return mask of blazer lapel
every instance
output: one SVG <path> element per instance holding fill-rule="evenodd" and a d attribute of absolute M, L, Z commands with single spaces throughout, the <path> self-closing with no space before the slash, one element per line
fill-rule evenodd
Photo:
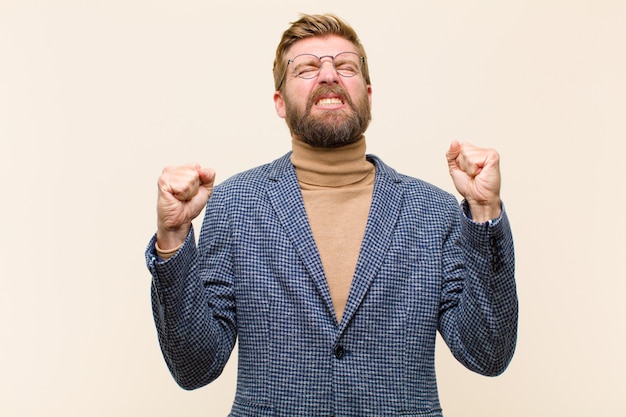
<path fill-rule="evenodd" d="M 340 333 L 345 329 L 361 303 L 384 260 L 391 243 L 396 223 L 400 212 L 403 194 L 401 185 L 401 181 L 396 172 L 375 158 L 371 158 L 376 164 L 377 171 L 370 211 L 362 244 L 348 300 L 340 325 Z"/>
<path fill-rule="evenodd" d="M 282 158 L 274 162 L 269 177 L 270 182 L 267 189 L 268 195 L 280 221 L 315 285 L 325 304 L 330 315 L 334 318 L 334 311 L 320 256 L 315 243 L 305 210 L 301 192 L 295 173 L 288 154 Z"/>

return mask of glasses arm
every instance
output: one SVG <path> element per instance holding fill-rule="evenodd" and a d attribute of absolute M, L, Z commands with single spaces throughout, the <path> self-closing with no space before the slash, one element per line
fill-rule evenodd
<path fill-rule="evenodd" d="M 284 71 L 280 81 L 277 88 L 277 92 L 281 87 L 286 77 L 287 72 L 289 65 L 292 61 L 293 60 L 288 60 Z"/>

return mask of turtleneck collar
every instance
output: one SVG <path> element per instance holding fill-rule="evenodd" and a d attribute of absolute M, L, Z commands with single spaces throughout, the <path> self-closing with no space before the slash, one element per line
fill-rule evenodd
<path fill-rule="evenodd" d="M 298 139 L 292 139 L 292 150 L 291 161 L 295 167 L 298 180 L 303 184 L 326 187 L 341 187 L 356 184 L 367 178 L 374 171 L 374 165 L 366 160 L 366 144 L 365 139 L 363 135 L 359 140 L 351 144 L 337 148 L 319 148 L 313 147 Z"/>

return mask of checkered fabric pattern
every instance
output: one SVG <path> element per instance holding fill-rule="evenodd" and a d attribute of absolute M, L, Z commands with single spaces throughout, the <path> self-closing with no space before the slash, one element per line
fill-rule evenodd
<path fill-rule="evenodd" d="M 470 370 L 486 375 L 499 375 L 509 365 L 516 343 L 518 305 L 515 286 L 513 242 L 506 214 L 484 225 L 469 220 L 453 196 L 419 180 L 398 174 L 375 156 L 367 156 L 376 166 L 376 177 L 370 214 L 343 320 L 337 322 L 321 263 L 306 216 L 295 172 L 288 154 L 274 162 L 237 175 L 216 187 L 209 201 L 197 248 L 192 230 L 182 248 L 165 263 L 156 257 L 153 238 L 146 252 L 147 263 L 153 277 L 152 294 L 154 317 L 164 358 L 175 380 L 185 389 L 194 389 L 208 384 L 220 375 L 237 340 L 239 345 L 237 391 L 230 417 L 308 417 L 441 416 L 434 362 L 436 331 L 440 332 L 455 357 Z"/>

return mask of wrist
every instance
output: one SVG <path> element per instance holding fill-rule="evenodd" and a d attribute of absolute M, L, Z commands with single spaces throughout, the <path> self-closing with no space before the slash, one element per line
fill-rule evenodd
<path fill-rule="evenodd" d="M 167 252 L 174 251 L 180 247 L 185 241 L 189 233 L 191 227 L 190 223 L 173 229 L 163 227 L 159 227 L 157 231 L 156 244 L 160 251 Z"/>
<path fill-rule="evenodd" d="M 468 207 L 471 214 L 471 219 L 475 222 L 479 223 L 483 223 L 497 218 L 501 215 L 502 211 L 501 200 L 498 198 L 497 200 L 490 202 L 479 203 L 477 202 L 467 201 Z"/>

